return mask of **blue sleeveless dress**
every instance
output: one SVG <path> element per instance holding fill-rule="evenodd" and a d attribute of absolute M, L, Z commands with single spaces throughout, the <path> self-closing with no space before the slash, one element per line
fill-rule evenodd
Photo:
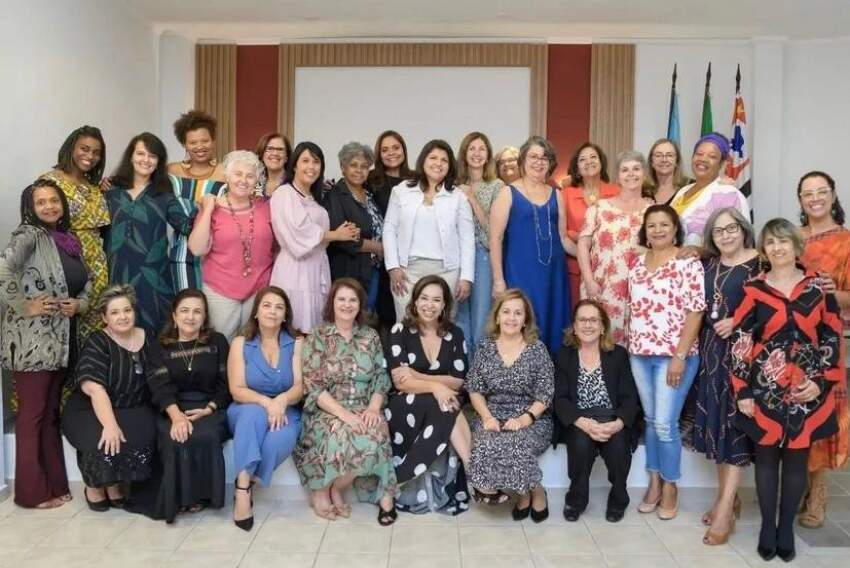
<path fill-rule="evenodd" d="M 558 227 L 558 209 L 556 193 L 554 187 L 546 204 L 539 206 L 531 202 L 515 187 L 511 185 L 512 202 L 504 238 L 503 251 L 503 270 L 507 288 L 519 288 L 527 294 L 532 304 L 541 340 L 548 348 L 551 353 L 556 353 L 559 349 L 564 328 L 570 325 L 570 299 L 564 250 L 561 244 Z"/>
<path fill-rule="evenodd" d="M 264 408 L 258 404 L 233 402 L 227 410 L 229 427 L 233 435 L 234 453 L 234 469 L 237 473 L 246 470 L 264 485 L 269 484 L 275 470 L 293 451 L 301 431 L 301 409 L 291 406 L 286 409 L 287 424 L 277 431 L 269 431 L 268 417 Z M 274 397 L 291 388 L 294 381 L 292 364 L 295 340 L 283 331 L 279 339 L 280 350 L 277 367 L 270 367 L 262 353 L 259 336 L 244 343 L 243 350 L 246 383 L 249 388 L 268 397 Z"/>

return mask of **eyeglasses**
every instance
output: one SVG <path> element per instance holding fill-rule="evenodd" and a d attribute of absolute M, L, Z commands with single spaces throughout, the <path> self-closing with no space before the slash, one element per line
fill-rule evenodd
<path fill-rule="evenodd" d="M 549 157 L 548 157 L 544 155 L 534 155 L 528 154 L 527 158 L 529 162 L 534 162 L 547 163 L 550 161 Z"/>
<path fill-rule="evenodd" d="M 284 154 L 286 150 L 285 148 L 281 147 L 277 147 L 267 146 L 265 150 L 266 155 L 267 154 Z"/>
<path fill-rule="evenodd" d="M 576 320 L 579 324 L 586 325 L 586 324 L 597 325 L 601 322 L 601 319 L 597 317 L 591 317 L 587 318 L 576 318 Z"/>
<path fill-rule="evenodd" d="M 653 159 L 660 160 L 664 159 L 672 161 L 676 159 L 676 154 L 674 153 L 653 153 L 652 156 Z"/>
<path fill-rule="evenodd" d="M 800 193 L 800 200 L 810 200 L 815 198 L 822 199 L 827 197 L 831 194 L 832 190 L 827 187 L 819 188 L 815 190 L 808 190 Z"/>
<path fill-rule="evenodd" d="M 731 236 L 737 235 L 741 229 L 740 225 L 736 222 L 728 225 L 724 227 L 715 227 L 712 231 L 712 235 L 715 237 L 721 237 L 725 233 Z"/>

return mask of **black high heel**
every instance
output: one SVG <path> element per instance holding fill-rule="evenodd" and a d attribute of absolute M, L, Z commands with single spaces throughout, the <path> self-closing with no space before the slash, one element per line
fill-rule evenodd
<path fill-rule="evenodd" d="M 533 501 L 533 496 L 529 496 L 531 497 L 529 505 L 530 507 L 530 517 L 532 521 L 536 523 L 540 523 L 547 519 L 549 515 L 548 502 L 548 496 L 544 489 L 544 496 L 546 500 L 546 505 L 543 509 L 539 511 L 530 506 Z"/>
<path fill-rule="evenodd" d="M 88 506 L 91 511 L 98 512 L 105 512 L 109 510 L 110 506 L 110 501 L 107 495 L 103 500 L 94 502 L 90 500 L 88 496 L 87 487 L 84 487 L 84 496 Z"/>
<path fill-rule="evenodd" d="M 254 480 L 250 481 L 248 487 L 240 487 L 238 484 L 238 476 L 234 483 L 234 515 L 235 511 L 236 498 L 235 491 L 240 490 L 248 492 L 250 496 L 250 502 L 252 510 L 252 514 L 250 517 L 240 520 L 234 519 L 234 524 L 239 528 L 247 532 L 252 530 L 254 522 L 253 508 L 254 504 L 253 499 L 253 492 Z"/>
<path fill-rule="evenodd" d="M 532 499 L 530 494 L 528 495 L 529 501 L 527 507 L 521 508 L 518 506 L 519 500 L 517 502 L 514 506 L 511 512 L 512 517 L 514 521 L 521 521 L 529 517 L 531 510 L 531 505 Z"/>
<path fill-rule="evenodd" d="M 796 553 L 794 548 L 786 549 L 779 547 L 777 547 L 775 552 L 778 557 L 785 562 L 791 562 L 796 557 Z"/>
<path fill-rule="evenodd" d="M 765 561 L 769 561 L 773 559 L 777 554 L 777 550 L 774 548 L 769 548 L 758 545 L 757 550 L 758 555 Z"/>

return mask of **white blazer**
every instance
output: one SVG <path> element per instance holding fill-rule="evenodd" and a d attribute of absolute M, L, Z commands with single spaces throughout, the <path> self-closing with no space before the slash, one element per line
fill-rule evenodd
<path fill-rule="evenodd" d="M 460 279 L 474 283 L 475 247 L 475 239 L 472 209 L 464 193 L 459 188 L 449 192 L 442 188 L 435 196 L 433 202 L 436 209 L 439 232 L 444 255 L 443 264 L 446 270 L 460 269 Z M 424 203 L 424 193 L 418 184 L 410 188 L 406 180 L 392 188 L 387 213 L 384 221 L 383 238 L 384 259 L 387 270 L 408 266 L 410 250 L 415 236 L 413 232 L 415 218 L 418 208 Z"/>

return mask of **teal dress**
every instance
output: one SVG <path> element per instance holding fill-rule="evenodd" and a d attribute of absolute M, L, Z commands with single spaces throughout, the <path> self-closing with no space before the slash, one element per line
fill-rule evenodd
<path fill-rule="evenodd" d="M 186 215 L 172 193 L 155 193 L 150 184 L 134 200 L 125 188 L 113 187 L 105 195 L 112 223 L 107 230 L 104 245 L 108 262 L 110 284 L 128 284 L 134 287 L 136 294 L 137 325 L 144 328 L 149 337 L 157 337 L 169 316 L 174 290 L 167 254 L 168 248 L 168 226 L 172 228 L 176 235 L 188 235 L 192 227 L 192 218 Z"/>
<path fill-rule="evenodd" d="M 270 431 L 266 410 L 257 403 L 234 403 L 229 406 L 227 413 L 229 426 L 233 436 L 234 458 L 234 468 L 236 472 L 246 471 L 265 485 L 269 485 L 275 469 L 292 453 L 301 431 L 301 409 L 291 406 L 286 408 L 287 424 L 276 431 Z M 294 384 L 293 363 L 295 340 L 285 332 L 279 334 L 279 355 L 277 367 L 271 367 L 263 356 L 259 336 L 245 341 L 243 348 L 245 367 L 245 380 L 248 388 L 268 397 L 274 397 L 290 389 Z"/>

